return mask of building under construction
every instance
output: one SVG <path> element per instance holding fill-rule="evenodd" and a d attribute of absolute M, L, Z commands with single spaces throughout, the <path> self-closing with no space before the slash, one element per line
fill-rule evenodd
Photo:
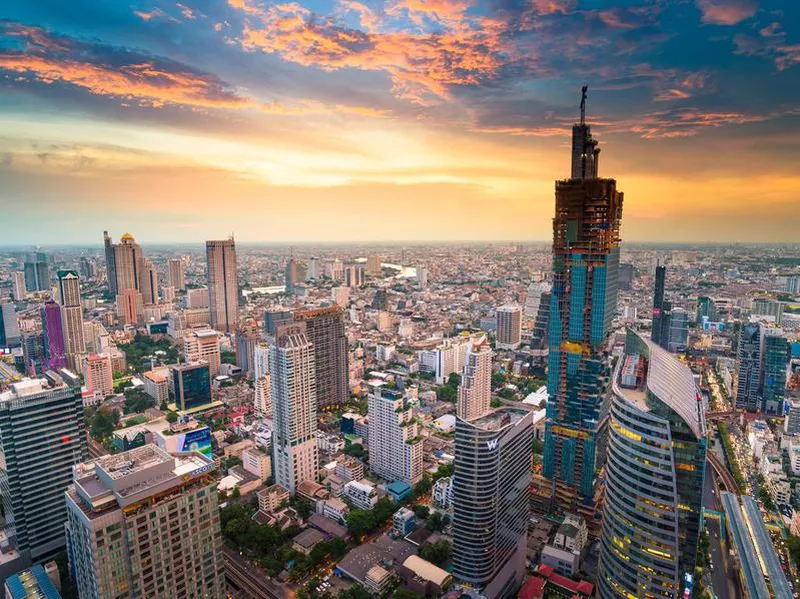
<path fill-rule="evenodd" d="M 598 498 L 596 483 L 601 463 L 600 433 L 606 416 L 607 398 L 611 375 L 611 359 L 608 349 L 608 340 L 617 302 L 620 230 L 623 199 L 614 179 L 598 178 L 599 149 L 585 120 L 585 87 L 581 104 L 581 121 L 573 127 L 572 178 L 556 182 L 555 190 L 556 204 L 553 225 L 553 268 L 549 331 L 548 384 L 549 398 L 546 415 L 544 457 L 541 476 L 535 476 L 532 485 L 532 504 L 537 513 L 557 515 L 570 510 L 583 513 L 590 524 L 596 524 L 595 509 Z"/>

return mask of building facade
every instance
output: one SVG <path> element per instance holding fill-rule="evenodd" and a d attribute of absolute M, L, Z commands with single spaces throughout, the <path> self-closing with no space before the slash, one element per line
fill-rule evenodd
<path fill-rule="evenodd" d="M 295 311 L 294 316 L 296 321 L 305 323 L 306 336 L 313 345 L 315 358 L 317 411 L 325 411 L 338 408 L 346 404 L 349 397 L 348 378 L 348 345 L 345 333 L 343 311 L 338 305 L 319 309 Z"/>
<path fill-rule="evenodd" d="M 671 303 L 664 300 L 666 277 L 666 267 L 660 265 L 656 267 L 655 276 L 654 298 L 653 303 L 652 318 L 651 339 L 658 345 L 669 350 L 671 322 Z"/>
<path fill-rule="evenodd" d="M 83 310 L 81 302 L 80 282 L 77 272 L 73 270 L 58 270 L 57 274 L 58 296 L 62 311 L 62 323 L 66 348 L 66 352 L 74 362 L 75 357 L 86 352 L 83 322 Z"/>
<path fill-rule="evenodd" d="M 177 409 L 183 412 L 188 412 L 210 406 L 213 402 L 210 372 L 208 362 L 193 362 L 191 363 L 179 364 L 171 366 L 172 383 L 171 388 L 174 396 Z"/>
<path fill-rule="evenodd" d="M 185 270 L 185 264 L 182 258 L 168 259 L 168 280 L 169 286 L 173 287 L 175 291 L 186 291 Z"/>
<path fill-rule="evenodd" d="M 480 417 L 490 410 L 491 398 L 492 349 L 485 337 L 481 338 L 470 343 L 460 385 L 458 389 L 457 408 L 457 416 L 465 420 L 470 420 Z"/>
<path fill-rule="evenodd" d="M 460 582 L 475 589 L 490 599 L 514 598 L 525 577 L 528 510 L 528 488 L 530 480 L 533 436 L 533 412 L 518 408 L 502 407 L 472 421 L 457 419 L 455 438 L 455 467 L 452 486 L 453 524 L 453 573 Z"/>
<path fill-rule="evenodd" d="M 237 278 L 236 251 L 233 237 L 226 240 L 206 241 L 207 279 L 209 299 L 210 324 L 214 329 L 229 334 L 235 331 L 238 318 L 238 302 L 239 296 Z"/>
<path fill-rule="evenodd" d="M 509 305 L 501 306 L 496 309 L 496 347 L 499 349 L 506 349 L 510 350 L 517 349 L 521 343 L 522 311 L 519 306 Z"/>
<path fill-rule="evenodd" d="M 371 386 L 368 400 L 369 444 L 369 465 L 372 472 L 389 481 L 401 480 L 412 486 L 419 482 L 423 476 L 422 443 L 415 409 L 402 391 L 386 388 L 381 384 Z"/>
<path fill-rule="evenodd" d="M 212 378 L 219 374 L 221 363 L 221 354 L 219 334 L 215 330 L 209 329 L 194 331 L 185 336 L 183 349 L 186 360 L 190 362 L 205 361 L 208 363 L 210 374 Z"/>
<path fill-rule="evenodd" d="M 694 572 L 700 526 L 704 480 L 707 445 L 703 403 L 690 369 L 657 345 L 632 331 L 628 331 L 624 354 L 617 366 L 612 387 L 599 570 L 599 591 L 602 599 L 623 599 L 629 597 L 678 597 L 685 574 Z"/>

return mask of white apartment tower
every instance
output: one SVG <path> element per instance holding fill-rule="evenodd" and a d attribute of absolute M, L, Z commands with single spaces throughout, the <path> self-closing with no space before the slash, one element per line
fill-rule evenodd
<path fill-rule="evenodd" d="M 377 475 L 389 481 L 400 480 L 414 486 L 421 480 L 423 473 L 422 449 L 423 445 L 415 410 L 402 391 L 391 389 L 379 384 L 372 387 L 368 400 L 368 415 L 369 461 L 370 469 Z"/>
<path fill-rule="evenodd" d="M 289 490 L 293 496 L 297 485 L 306 480 L 316 481 L 319 467 L 319 460 L 317 442 L 316 379 L 314 348 L 307 338 L 303 322 L 277 326 L 275 344 L 270 346 L 269 359 L 274 427 L 273 438 L 273 468 L 276 483 Z"/>
<path fill-rule="evenodd" d="M 458 417 L 469 421 L 482 416 L 490 410 L 491 398 L 492 350 L 484 335 L 471 342 L 468 350 L 461 383 L 458 390 L 457 411 Z"/>
<path fill-rule="evenodd" d="M 215 329 L 229 334 L 235 331 L 238 318 L 238 294 L 235 244 L 232 237 L 226 240 L 206 241 L 208 291 L 209 297 L 210 325 Z"/>
<path fill-rule="evenodd" d="M 58 298 L 61 305 L 62 315 L 62 323 L 66 352 L 74 363 L 76 355 L 85 353 L 86 347 L 84 334 L 80 287 L 78 274 L 73 270 L 59 270 L 57 274 L 58 282 Z"/>
<path fill-rule="evenodd" d="M 496 345 L 498 349 L 502 349 L 513 350 L 519 347 L 521 340 L 521 332 L 522 314 L 519 306 L 511 305 L 505 305 L 496 308 Z"/>

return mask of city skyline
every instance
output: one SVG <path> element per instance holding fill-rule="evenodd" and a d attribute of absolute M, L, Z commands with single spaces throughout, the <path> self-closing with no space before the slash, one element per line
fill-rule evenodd
<path fill-rule="evenodd" d="M 580 86 L 589 84 L 588 116 L 603 144 L 602 169 L 622 181 L 628 196 L 622 236 L 628 242 L 727 242 L 792 241 L 800 177 L 794 172 L 798 46 L 793 22 L 800 22 L 800 7 L 786 0 L 698 0 L 691 2 L 578 3 L 567 0 L 492 3 L 431 1 L 262 3 L 248 0 L 143 3 L 127 6 L 83 0 L 70 15 L 14 0 L 0 11 L 0 80 L 5 91 L 0 113 L 5 132 L 0 142 L 4 244 L 89 242 L 86 230 L 102 231 L 123 222 L 146 242 L 220 239 L 233 230 L 240 242 L 380 242 L 390 222 L 395 241 L 545 241 L 551 232 L 553 178 L 568 177 L 569 128 L 576 120 Z"/>

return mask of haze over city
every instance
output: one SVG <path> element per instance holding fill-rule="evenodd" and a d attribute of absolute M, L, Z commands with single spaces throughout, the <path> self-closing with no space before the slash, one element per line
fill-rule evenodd
<path fill-rule="evenodd" d="M 799 43 L 800 4 L 788 0 L 586 1 L 319 0 L 278 4 L 254 0 L 144 1 L 131 3 L 78 0 L 69 3 L 9 0 L 0 9 L 0 197 L 3 243 L 94 243 L 97 231 L 122 221 L 142 242 L 195 242 L 234 231 L 240 241 L 291 242 L 414 240 L 548 240 L 551 233 L 553 179 L 566 177 L 570 127 L 576 120 L 580 86 L 589 84 L 588 115 L 603 143 L 602 170 L 626 184 L 626 215 L 622 232 L 625 241 L 775 242 L 797 240 Z"/>

